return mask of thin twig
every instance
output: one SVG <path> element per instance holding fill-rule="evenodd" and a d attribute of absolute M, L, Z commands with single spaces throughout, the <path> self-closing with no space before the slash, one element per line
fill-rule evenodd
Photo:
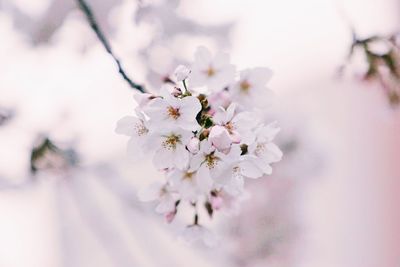
<path fill-rule="evenodd" d="M 146 92 L 146 90 L 143 86 L 132 81 L 128 76 L 124 70 L 120 61 L 113 52 L 110 44 L 106 38 L 95 18 L 95 17 L 91 9 L 87 3 L 83 0 L 76 0 L 79 7 L 85 15 L 88 21 L 91 28 L 95 33 L 99 40 L 101 42 L 105 49 L 112 57 L 116 63 L 118 67 L 118 70 L 121 75 L 125 81 L 129 84 L 130 87 L 144 93 Z"/>

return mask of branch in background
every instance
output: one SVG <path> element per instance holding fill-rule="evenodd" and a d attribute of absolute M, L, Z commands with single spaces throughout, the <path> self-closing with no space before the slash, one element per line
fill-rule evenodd
<path fill-rule="evenodd" d="M 375 35 L 364 39 L 358 38 L 354 31 L 352 31 L 353 37 L 353 42 L 352 42 L 346 64 L 350 63 L 355 50 L 360 50 L 366 59 L 367 71 L 363 75 L 364 80 L 371 80 L 376 81 L 380 84 L 386 95 L 390 104 L 397 107 L 400 103 L 400 46 L 397 40 L 398 33 L 393 34 L 386 36 L 381 36 Z M 374 46 L 379 45 L 385 45 L 387 51 L 382 51 L 374 49 Z"/>
<path fill-rule="evenodd" d="M 2 126 L 9 122 L 12 119 L 14 115 L 14 111 L 13 110 L 0 107 L 0 126 Z"/>
<path fill-rule="evenodd" d="M 106 38 L 95 18 L 93 13 L 91 9 L 87 3 L 83 0 L 76 0 L 79 7 L 85 15 L 88 21 L 90 26 L 95 33 L 99 40 L 101 42 L 105 49 L 112 57 L 116 63 L 118 67 L 118 70 L 121 75 L 125 81 L 129 84 L 130 87 L 144 93 L 146 92 L 146 90 L 143 86 L 132 81 L 128 76 L 124 70 L 120 61 L 115 55 L 112 49 L 110 44 Z"/>
<path fill-rule="evenodd" d="M 361 52 L 365 58 L 367 69 L 362 75 L 364 80 L 374 81 L 378 82 L 386 95 L 388 101 L 391 106 L 396 107 L 400 106 L 400 33 L 398 32 L 386 36 L 374 35 L 367 38 L 360 38 L 357 34 L 354 26 L 344 10 L 341 6 L 337 6 L 338 13 L 346 24 L 350 31 L 352 36 L 352 42 L 345 62 L 339 69 L 338 73 L 340 76 L 351 62 L 356 50 Z M 375 46 L 386 47 L 386 51 L 382 51 L 381 49 L 376 50 Z"/>

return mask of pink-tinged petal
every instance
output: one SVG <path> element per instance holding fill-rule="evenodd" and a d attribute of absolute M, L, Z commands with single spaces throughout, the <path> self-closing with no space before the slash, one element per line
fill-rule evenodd
<path fill-rule="evenodd" d="M 196 184 L 193 183 L 195 182 L 188 180 L 183 180 L 179 189 L 179 191 L 181 195 L 181 199 L 186 200 L 190 202 L 196 202 L 197 198 L 197 189 L 198 189 Z"/>
<path fill-rule="evenodd" d="M 166 214 L 165 213 L 165 218 L 167 222 L 167 223 L 171 223 L 174 219 L 176 215 L 177 211 L 176 213 L 176 210 L 169 212 Z"/>
<path fill-rule="evenodd" d="M 200 140 L 196 137 L 192 137 L 194 138 L 191 138 L 187 146 L 187 149 L 193 154 L 195 154 L 199 152 L 200 148 Z"/>
<path fill-rule="evenodd" d="M 131 116 L 125 116 L 118 121 L 117 124 L 115 131 L 117 134 L 128 135 L 126 136 L 131 136 L 135 135 L 135 127 L 137 127 L 137 124 L 142 124 L 141 120 L 135 117 Z"/>
<path fill-rule="evenodd" d="M 157 99 L 152 100 L 144 109 L 145 114 L 147 114 L 151 120 L 158 121 L 164 121 L 167 117 L 168 119 L 168 113 L 167 113 L 169 105 L 165 100 L 160 98 L 155 98 Z"/>
<path fill-rule="evenodd" d="M 264 68 L 261 67 L 252 69 L 251 70 L 248 74 L 248 78 L 249 82 L 255 85 L 265 85 L 271 78 L 273 73 L 272 72 L 269 68 Z"/>
<path fill-rule="evenodd" d="M 210 200 L 211 205 L 214 210 L 218 210 L 223 206 L 223 202 L 224 202 L 222 197 L 218 196 L 212 196 Z"/>
<path fill-rule="evenodd" d="M 200 152 L 206 154 L 208 154 L 216 150 L 215 149 L 215 148 L 210 141 L 211 140 L 203 140 L 202 142 L 201 140 L 200 147 Z"/>
<path fill-rule="evenodd" d="M 162 170 L 168 168 L 173 167 L 174 163 L 174 156 L 172 152 L 168 150 L 161 148 L 155 154 L 153 158 L 153 163 L 157 169 Z"/>
<path fill-rule="evenodd" d="M 225 150 L 230 148 L 232 141 L 228 131 L 227 132 L 226 128 L 218 125 L 212 127 L 209 135 L 208 138 L 217 149 L 221 151 Z"/>
<path fill-rule="evenodd" d="M 200 68 L 207 68 L 209 65 L 211 61 L 212 57 L 211 53 L 206 47 L 202 46 L 198 47 L 195 53 L 195 64 Z"/>
<path fill-rule="evenodd" d="M 241 134 L 241 143 L 246 144 L 250 144 L 254 143 L 256 137 L 253 131 L 246 131 L 242 133 Z"/>
<path fill-rule="evenodd" d="M 174 169 L 167 173 L 167 181 L 171 183 L 174 188 L 179 187 L 180 183 L 181 185 L 183 174 L 184 176 L 184 171 L 182 171 L 178 169 L 174 168 L 176 169 Z"/>
<path fill-rule="evenodd" d="M 259 122 L 259 119 L 256 118 L 258 117 L 255 113 L 246 111 L 238 114 L 232 119 L 232 123 L 235 125 L 238 130 L 243 131 L 250 131 L 254 128 L 256 127 Z"/>
<path fill-rule="evenodd" d="M 205 190 L 207 189 L 210 183 L 212 183 L 212 177 L 211 177 L 209 169 L 204 165 L 205 164 L 201 165 L 196 174 L 196 182 L 197 182 L 203 186 L 201 187 Z"/>
<path fill-rule="evenodd" d="M 221 167 L 219 172 L 217 173 L 219 174 L 213 174 L 213 177 L 216 184 L 222 186 L 220 185 L 225 185 L 229 183 L 232 178 L 233 174 L 232 164 L 228 166 L 226 166 L 223 168 Z"/>
<path fill-rule="evenodd" d="M 262 159 L 258 158 L 253 160 L 254 164 L 256 164 L 257 167 L 262 170 L 263 173 L 268 175 L 272 174 L 272 167 L 269 165 L 270 164 Z"/>
<path fill-rule="evenodd" d="M 235 196 L 239 195 L 243 192 L 244 188 L 244 180 L 242 175 L 240 174 L 235 174 L 230 180 L 224 187 L 224 190 L 229 194 Z"/>
<path fill-rule="evenodd" d="M 240 145 L 235 144 L 233 145 L 232 145 L 230 149 L 228 154 L 218 153 L 217 155 L 223 159 L 223 161 L 231 163 L 236 162 L 238 161 L 241 155 L 242 151 L 240 147 Z"/>
<path fill-rule="evenodd" d="M 204 193 L 208 193 L 211 189 L 213 184 L 213 181 L 211 177 L 209 172 L 207 171 L 206 167 L 201 167 L 196 174 L 196 183 L 200 192 Z"/>
<path fill-rule="evenodd" d="M 262 170 L 257 167 L 257 165 L 252 162 L 248 161 L 243 161 L 239 163 L 240 170 L 242 174 L 246 177 L 251 178 L 258 178 L 262 176 L 263 174 Z"/>
<path fill-rule="evenodd" d="M 143 150 L 151 151 L 153 152 L 160 148 L 164 139 L 163 138 L 163 137 L 158 134 L 151 134 L 147 136 L 144 141 L 141 141 L 143 146 Z"/>
<path fill-rule="evenodd" d="M 267 161 L 272 163 L 273 162 L 277 162 L 281 160 L 283 155 L 282 151 L 280 150 L 278 146 L 277 146 L 273 143 L 268 143 L 266 146 L 267 154 L 262 157 L 265 159 L 267 159 Z"/>
<path fill-rule="evenodd" d="M 227 122 L 231 121 L 235 113 L 237 106 L 237 104 L 235 103 L 231 103 L 227 109 L 226 112 L 226 122 Z"/>
<path fill-rule="evenodd" d="M 173 97 L 172 95 L 175 88 L 175 86 L 170 84 L 163 84 L 159 91 L 159 95 L 163 98 L 165 99 L 169 99 Z"/>
<path fill-rule="evenodd" d="M 173 157 L 173 161 L 175 166 L 180 169 L 184 169 L 188 167 L 189 161 L 189 153 L 185 148 L 184 146 L 178 146 L 172 156 Z"/>
<path fill-rule="evenodd" d="M 195 120 L 196 117 L 199 112 L 201 111 L 202 107 L 200 102 L 196 97 L 190 96 L 186 96 L 188 97 L 184 97 L 180 102 L 180 106 L 181 112 L 183 116 L 188 119 Z"/>
<path fill-rule="evenodd" d="M 280 132 L 280 128 L 277 126 L 277 122 L 273 122 L 265 126 L 261 127 L 258 131 L 257 136 L 258 134 L 258 139 L 261 141 L 269 142 L 273 140 L 278 133 Z"/>
<path fill-rule="evenodd" d="M 251 73 L 251 69 L 243 69 L 245 70 L 241 70 L 240 73 L 240 80 L 238 84 L 240 84 L 241 81 L 246 81 L 244 80 L 248 81 L 250 73 Z"/>
<path fill-rule="evenodd" d="M 154 97 L 154 95 L 147 93 L 135 93 L 133 96 L 134 99 L 140 108 L 141 108 L 148 104 Z"/>
<path fill-rule="evenodd" d="M 200 153 L 193 155 L 193 156 L 190 161 L 190 170 L 193 171 L 194 171 L 200 168 L 201 164 L 203 163 L 205 159 L 203 154 L 201 153 Z"/>
<path fill-rule="evenodd" d="M 215 124 L 222 125 L 223 125 L 230 121 L 227 118 L 227 114 L 226 110 L 222 107 L 219 107 L 216 112 L 214 116 L 213 115 L 213 120 Z"/>
<path fill-rule="evenodd" d="M 157 206 L 156 208 L 156 212 L 159 213 L 164 214 L 175 210 L 175 201 L 171 195 L 167 194 L 168 195 L 161 196 L 160 202 Z"/>
<path fill-rule="evenodd" d="M 230 137 L 232 142 L 233 143 L 237 144 L 241 142 L 242 139 L 240 134 L 236 131 L 232 131 L 234 132 L 230 133 Z"/>

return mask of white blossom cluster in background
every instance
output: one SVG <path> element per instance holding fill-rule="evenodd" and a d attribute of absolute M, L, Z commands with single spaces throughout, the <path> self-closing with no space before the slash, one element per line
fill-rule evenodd
<path fill-rule="evenodd" d="M 193 221 L 189 222 L 183 234 L 186 240 L 191 241 L 201 240 L 208 245 L 212 245 L 213 241 L 208 230 L 201 226 L 198 210 L 203 206 L 211 217 L 216 210 L 235 208 L 235 201 L 241 199 L 244 193 L 244 178 L 256 179 L 272 173 L 271 163 L 279 161 L 282 156 L 281 150 L 272 142 L 279 130 L 275 122 L 264 124 L 257 110 L 260 103 L 271 95 L 266 85 L 271 76 L 271 71 L 266 68 L 245 69 L 237 75 L 235 66 L 230 63 L 228 54 L 219 53 L 214 56 L 205 47 L 200 47 L 196 50 L 194 63 L 188 68 L 182 65 L 175 68 L 174 85 L 170 84 L 163 85 L 158 94 L 138 94 L 134 96 L 138 104 L 134 116 L 127 116 L 118 121 L 116 133 L 130 136 L 128 152 L 131 157 L 139 158 L 149 154 L 153 159 L 154 166 L 165 174 L 165 181 L 151 185 L 148 189 L 141 192 L 139 197 L 144 201 L 159 201 L 155 211 L 164 215 L 168 222 L 173 221 L 184 201 L 193 207 Z"/>
<path fill-rule="evenodd" d="M 149 38 L 149 42 L 145 44 L 139 53 L 146 69 L 146 78 L 149 84 L 153 89 L 158 90 L 164 83 L 174 83 L 174 71 L 177 65 L 188 64 L 188 58 L 184 49 L 198 43 L 199 38 L 208 45 L 215 47 L 222 48 L 229 47 L 230 43 L 230 34 L 234 27 L 234 22 L 230 21 L 214 24 L 205 24 L 190 17 L 183 16 L 180 7 L 186 1 L 176 0 L 142 0 L 138 6 L 135 13 L 135 21 L 138 26 L 144 25 L 149 26 L 153 29 L 154 34 Z"/>

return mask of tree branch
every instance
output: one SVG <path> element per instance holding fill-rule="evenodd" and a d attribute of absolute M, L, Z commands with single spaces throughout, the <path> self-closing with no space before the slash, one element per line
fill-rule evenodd
<path fill-rule="evenodd" d="M 144 93 L 147 91 L 143 86 L 132 81 L 128 76 L 123 68 L 121 63 L 114 53 L 109 42 L 108 41 L 105 36 L 96 20 L 94 15 L 89 5 L 83 0 L 76 0 L 78 5 L 81 10 L 85 15 L 91 28 L 95 33 L 97 37 L 102 44 L 105 49 L 112 57 L 118 67 L 118 71 L 123 78 L 129 85 L 132 88 Z"/>

